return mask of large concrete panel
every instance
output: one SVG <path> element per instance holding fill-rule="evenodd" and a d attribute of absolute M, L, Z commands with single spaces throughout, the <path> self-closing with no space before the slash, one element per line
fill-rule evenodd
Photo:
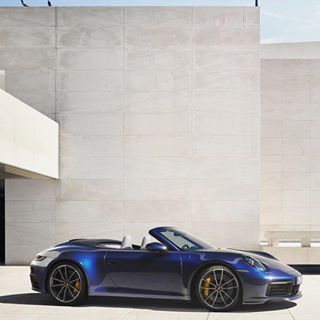
<path fill-rule="evenodd" d="M 0 34 L 3 40 L 0 50 L 0 66 L 9 71 L 9 90 L 27 101 L 33 101 L 37 108 L 57 119 L 61 126 L 60 146 L 61 156 L 61 181 L 38 187 L 32 182 L 11 181 L 7 188 L 7 215 L 19 218 L 34 208 L 37 217 L 47 205 L 48 211 L 34 228 L 24 227 L 20 221 L 8 227 L 7 263 L 27 262 L 38 249 L 29 230 L 38 234 L 44 246 L 70 238 L 89 237 L 121 237 L 124 232 L 131 234 L 138 243 L 149 228 L 160 224 L 175 225 L 201 235 L 216 246 L 253 248 L 257 247 L 259 218 L 260 117 L 259 12 L 256 8 L 187 7 L 67 8 L 59 7 L 54 9 L 0 9 L 0 20 L 10 13 L 13 30 L 9 35 L 4 30 L 9 27 L 4 22 Z M 28 251 L 15 251 L 15 232 L 20 228 Z M 18 22 L 20 18 L 26 21 L 27 28 L 24 40 L 11 38 L 13 32 L 23 32 L 23 23 Z M 26 202 L 26 208 L 14 204 L 17 200 Z M 43 27 L 44 17 L 38 17 L 42 11 L 49 22 Z M 49 223 L 49 232 L 40 229 Z M 49 222 L 53 213 L 56 222 Z M 33 77 L 35 82 L 26 82 Z M 20 62 L 19 55 L 25 59 Z"/>
<path fill-rule="evenodd" d="M 318 230 L 320 226 L 319 214 L 320 206 L 318 189 L 319 155 L 319 144 L 320 128 L 318 120 L 319 114 L 319 104 L 317 98 L 319 91 L 319 85 L 320 47 L 319 43 L 307 44 L 292 44 L 263 45 L 261 53 L 262 119 L 262 176 L 261 191 L 262 195 L 261 228 L 261 238 L 264 238 L 265 231 L 276 230 Z M 294 263 L 294 254 L 289 252 L 291 257 L 287 258 L 288 262 Z M 294 248 L 297 255 L 299 248 Z M 301 264 L 304 260 L 299 258 Z"/>

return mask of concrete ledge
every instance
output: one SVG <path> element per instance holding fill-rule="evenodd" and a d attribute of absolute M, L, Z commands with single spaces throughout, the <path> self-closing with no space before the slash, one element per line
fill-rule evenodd
<path fill-rule="evenodd" d="M 320 247 L 273 247 L 261 246 L 259 250 L 270 253 L 283 262 L 289 264 L 320 264 Z"/>
<path fill-rule="evenodd" d="M 59 152 L 59 127 L 58 123 L 50 119 L 1 89 L 0 90 L 0 163 L 4 169 L 3 174 L 8 178 L 7 174 L 14 174 L 19 176 L 19 172 L 29 172 L 32 174 L 53 178 L 59 178 L 59 162 L 58 158 Z M 27 177 L 24 173 L 23 177 Z"/>
<path fill-rule="evenodd" d="M 311 42 L 307 43 L 288 43 L 266 44 L 261 44 L 261 53 L 260 55 L 261 59 L 320 59 L 320 42 Z"/>
<path fill-rule="evenodd" d="M 320 231 L 312 230 L 280 230 L 276 231 L 267 231 L 265 232 L 265 236 L 268 240 L 270 245 L 274 247 L 278 247 L 279 243 L 279 240 L 296 240 L 300 241 L 302 247 L 310 247 L 311 245 L 311 240 L 314 239 L 320 239 Z"/>

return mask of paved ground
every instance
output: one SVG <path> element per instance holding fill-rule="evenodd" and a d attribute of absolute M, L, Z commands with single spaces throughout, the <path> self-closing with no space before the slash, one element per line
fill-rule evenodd
<path fill-rule="evenodd" d="M 193 319 L 198 320 L 299 320 L 312 320 L 319 319 L 320 293 L 320 276 L 304 276 L 303 293 L 303 297 L 295 302 L 272 303 L 260 306 L 246 306 L 229 313 L 210 313 L 204 309 L 198 308 L 187 302 L 173 301 L 159 301 L 144 299 L 129 299 L 91 298 L 86 306 L 78 307 L 64 307 L 54 305 L 48 296 L 31 291 L 29 283 L 29 267 L 0 267 L 0 320 L 39 320 L 48 319 L 71 320 L 75 319 L 80 320 L 93 320 L 97 319 L 116 320 L 149 320 L 166 319 L 189 320 Z"/>

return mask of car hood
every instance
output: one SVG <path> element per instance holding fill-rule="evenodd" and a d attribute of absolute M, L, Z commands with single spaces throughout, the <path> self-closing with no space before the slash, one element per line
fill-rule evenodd
<path fill-rule="evenodd" d="M 301 274 L 296 270 L 284 263 L 278 260 L 270 254 L 266 253 L 267 252 L 253 251 L 247 251 L 235 249 L 207 249 L 202 251 L 207 252 L 216 252 L 233 254 L 244 257 L 246 256 L 251 257 L 260 261 L 271 271 L 278 271 L 282 273 L 285 273 L 290 274 L 294 276 L 300 276 Z"/>

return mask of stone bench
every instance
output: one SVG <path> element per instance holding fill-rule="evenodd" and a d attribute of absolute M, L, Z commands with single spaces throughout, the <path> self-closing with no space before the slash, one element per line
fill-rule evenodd
<path fill-rule="evenodd" d="M 285 240 L 300 241 L 302 247 L 310 247 L 311 245 L 311 240 L 320 240 L 320 231 L 308 231 L 304 230 L 298 231 L 267 231 L 265 232 L 265 236 L 268 241 L 269 246 L 278 247 L 279 245 L 279 240 Z"/>
<path fill-rule="evenodd" d="M 293 264 L 302 265 L 309 264 L 316 265 L 320 264 L 320 247 L 311 247 L 311 240 L 320 240 L 320 231 L 313 231 L 303 230 L 289 231 L 284 230 L 280 231 L 265 231 L 265 237 L 268 241 L 268 246 L 262 245 L 260 246 L 260 250 L 267 252 L 273 255 L 280 260 L 288 264 Z M 290 246 L 283 246 L 279 247 L 279 240 L 288 241 L 299 241 L 301 244 L 301 246 L 294 247 Z"/>

